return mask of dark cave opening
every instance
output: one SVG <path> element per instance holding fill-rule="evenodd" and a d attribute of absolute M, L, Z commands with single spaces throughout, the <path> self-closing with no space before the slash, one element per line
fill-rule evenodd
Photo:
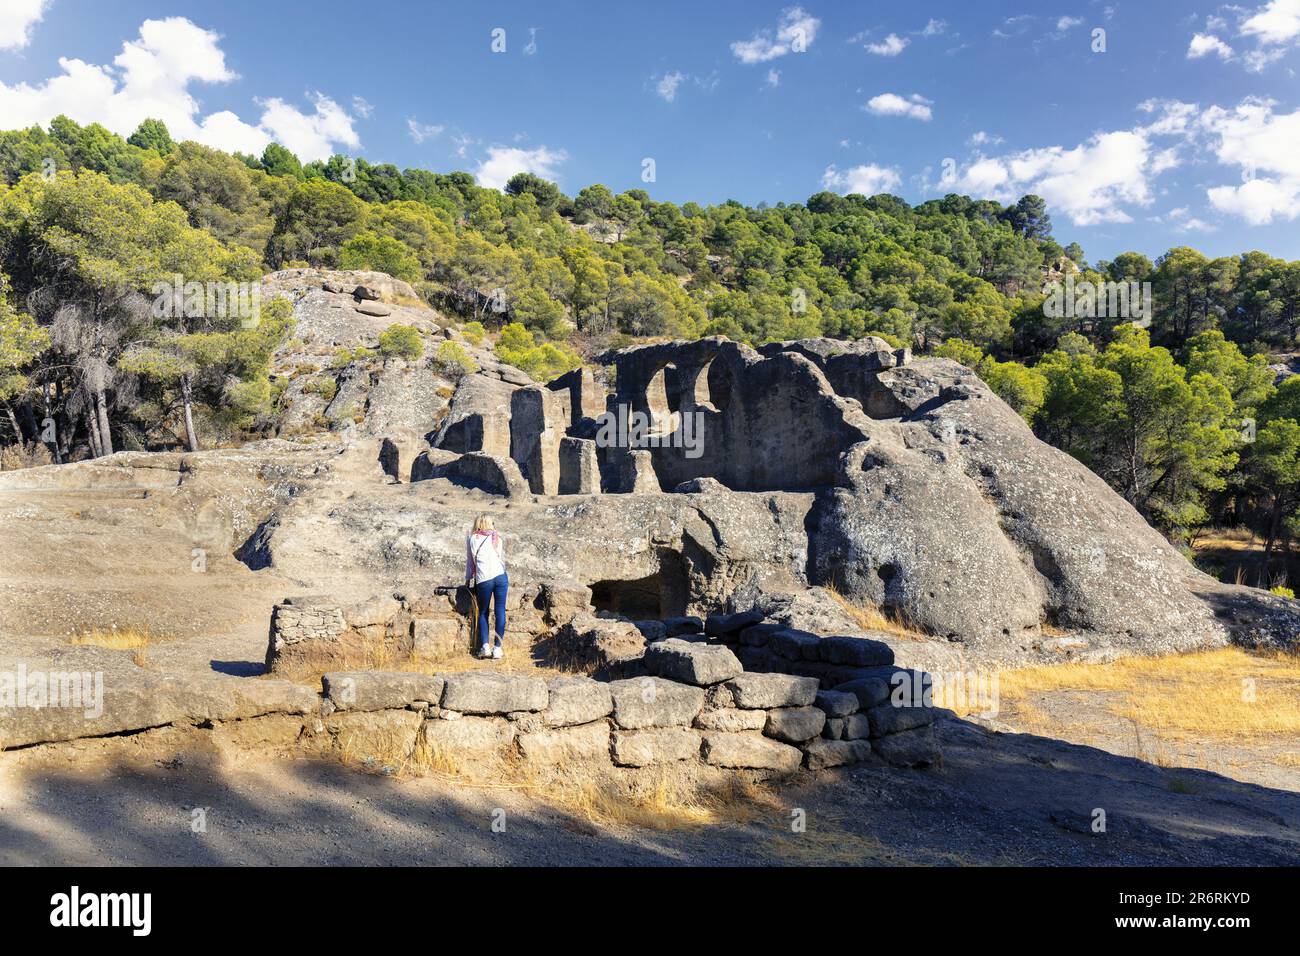
<path fill-rule="evenodd" d="M 632 620 L 656 620 L 685 614 L 689 598 L 689 578 L 686 560 L 679 552 L 664 551 L 659 554 L 659 572 L 637 579 L 609 579 L 591 583 L 592 602 L 597 611 L 611 612 Z"/>

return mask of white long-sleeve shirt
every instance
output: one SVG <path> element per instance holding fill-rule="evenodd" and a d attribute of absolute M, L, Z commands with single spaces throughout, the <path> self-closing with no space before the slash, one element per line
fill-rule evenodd
<path fill-rule="evenodd" d="M 504 546 L 500 535 L 495 530 L 486 532 L 475 532 L 467 537 L 467 560 L 465 576 L 467 580 L 472 578 L 477 582 L 486 582 L 504 573 Z"/>

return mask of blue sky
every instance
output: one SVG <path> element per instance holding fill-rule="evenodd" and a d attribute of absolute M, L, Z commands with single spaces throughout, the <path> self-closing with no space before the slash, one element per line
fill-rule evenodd
<path fill-rule="evenodd" d="M 1079 241 L 1093 260 L 1131 248 L 1152 256 L 1182 243 L 1219 256 L 1254 249 L 1300 259 L 1300 85 L 1300 0 L 1261 0 L 1238 6 L 1145 0 L 1064 0 L 1060 3 L 712 2 L 596 3 L 277 2 L 166 0 L 0 0 L 0 127 L 44 122 L 60 111 L 128 134 L 145 114 L 162 117 L 174 133 L 230 150 L 253 150 L 274 136 L 308 159 L 336 152 L 436 170 L 466 169 L 491 186 L 523 168 L 557 179 L 569 195 L 593 181 L 674 201 L 802 201 L 818 190 L 894 192 L 914 203 L 952 191 L 1007 201 L 1032 190 L 1048 199 L 1058 241 Z M 654 160 L 654 182 L 642 182 L 645 159 Z M 494 30 L 504 30 L 504 52 L 493 52 Z"/>

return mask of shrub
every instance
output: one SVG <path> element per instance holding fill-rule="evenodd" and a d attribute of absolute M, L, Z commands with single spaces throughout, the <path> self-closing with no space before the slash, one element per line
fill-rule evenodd
<path fill-rule="evenodd" d="M 461 333 L 470 344 L 476 346 L 481 345 L 486 335 L 486 331 L 482 323 L 474 320 L 463 325 L 461 329 Z"/>
<path fill-rule="evenodd" d="M 520 323 L 511 323 L 504 328 L 496 346 L 496 354 L 500 360 L 525 372 L 538 381 L 547 381 L 581 365 L 581 357 L 569 347 L 548 342 L 538 345 L 533 333 L 529 331 Z"/>
<path fill-rule="evenodd" d="M 367 361 L 375 357 L 377 353 L 373 350 L 361 347 L 353 349 L 343 348 L 337 349 L 331 360 L 331 368 L 340 369 L 354 362 Z"/>
<path fill-rule="evenodd" d="M 478 369 L 477 364 L 464 348 L 455 342 L 449 340 L 444 342 L 438 347 L 435 357 L 435 363 L 448 377 L 454 380 L 458 380 L 465 375 L 475 373 Z"/>
<path fill-rule="evenodd" d="M 419 331 L 413 326 L 394 324 L 379 335 L 379 352 L 386 357 L 400 357 L 412 361 L 418 359 L 423 355 L 424 347 Z"/>
<path fill-rule="evenodd" d="M 882 339 L 895 349 L 906 347 L 907 344 L 901 336 L 892 332 L 875 330 L 869 330 L 864 333 L 864 336 L 874 336 Z"/>
<path fill-rule="evenodd" d="M 1278 585 L 1270 589 L 1270 593 L 1287 599 L 1294 600 L 1296 596 L 1293 589 L 1282 585 Z"/>
<path fill-rule="evenodd" d="M 319 377 L 311 380 L 304 387 L 303 391 L 313 394 L 318 395 L 328 403 L 333 400 L 338 390 L 336 379 L 328 377 Z"/>

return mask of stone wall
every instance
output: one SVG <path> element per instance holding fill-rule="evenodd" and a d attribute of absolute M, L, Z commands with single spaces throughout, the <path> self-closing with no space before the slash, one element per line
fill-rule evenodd
<path fill-rule="evenodd" d="M 320 729 L 355 754 L 374 746 L 390 756 L 407 757 L 421 747 L 458 759 L 512 752 L 529 761 L 558 765 L 578 760 L 629 768 L 697 761 L 723 768 L 770 771 L 814 770 L 867 761 L 919 768 L 940 762 L 934 731 L 935 709 L 906 699 L 910 681 L 867 678 L 824 691 L 815 677 L 744 672 L 737 657 L 726 647 L 675 638 L 654 642 L 646 653 L 647 675 L 608 681 L 578 675 L 551 679 L 485 670 L 433 675 L 365 670 L 324 674 Z"/>
<path fill-rule="evenodd" d="M 725 768 L 777 771 L 816 769 L 874 759 L 898 766 L 927 766 L 940 760 L 932 726 L 937 712 L 914 694 L 925 675 L 894 666 L 889 646 L 861 634 L 824 637 L 764 620 L 759 611 L 639 622 L 591 614 L 591 591 L 580 586 L 549 582 L 521 592 L 514 616 L 533 633 L 554 633 L 553 651 L 560 662 L 595 667 L 595 676 L 569 676 L 551 680 L 490 670 L 433 675 L 378 669 L 335 669 L 324 674 L 320 730 L 353 751 L 373 747 L 405 756 L 421 745 L 463 756 L 511 750 L 527 760 L 559 763 L 580 757 L 629 768 L 694 760 Z M 277 669 L 311 659 L 316 665 L 351 632 L 395 633 L 405 620 L 410 636 L 407 659 L 436 661 L 469 653 L 468 632 L 453 591 L 417 597 L 397 595 L 348 608 L 333 607 L 318 599 L 288 601 L 276 607 L 272 643 Z M 321 646 L 313 656 L 298 656 L 312 642 Z"/>
<path fill-rule="evenodd" d="M 472 606 L 468 588 L 448 586 L 421 591 L 394 592 L 346 606 L 324 596 L 292 596 L 273 608 L 265 663 L 272 673 L 321 671 L 341 667 L 362 667 L 415 661 L 434 663 L 471 653 L 477 644 L 471 628 Z M 552 581 L 546 583 L 511 587 L 507 601 L 508 637 L 528 641 L 562 624 L 591 603 L 591 590 L 580 584 Z"/>

